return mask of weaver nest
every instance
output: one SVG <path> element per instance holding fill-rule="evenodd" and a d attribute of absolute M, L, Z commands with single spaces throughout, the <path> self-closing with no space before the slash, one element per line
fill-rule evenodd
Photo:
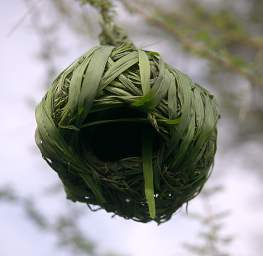
<path fill-rule="evenodd" d="M 214 98 L 208 91 L 193 82 L 188 76 L 164 63 L 158 53 L 149 51 L 139 50 L 126 43 L 118 47 L 108 46 L 95 47 L 83 55 L 62 72 L 55 80 L 36 110 L 37 127 L 36 134 L 36 142 L 48 164 L 56 171 L 64 185 L 67 196 L 71 200 L 85 203 L 93 210 L 100 208 L 119 216 L 141 222 L 155 221 L 159 224 L 170 219 L 173 213 L 185 203 L 198 195 L 209 176 L 215 153 L 217 132 L 216 127 L 218 115 Z"/>

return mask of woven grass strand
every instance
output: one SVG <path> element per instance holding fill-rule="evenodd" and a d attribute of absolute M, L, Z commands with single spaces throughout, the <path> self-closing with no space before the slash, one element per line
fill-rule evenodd
<path fill-rule="evenodd" d="M 216 150 L 217 128 L 218 114 L 214 97 L 207 90 L 196 84 L 186 75 L 165 63 L 157 52 L 139 50 L 127 42 L 119 46 L 101 46 L 91 49 L 68 67 L 57 77 L 36 109 L 37 128 L 36 133 L 36 142 L 45 160 L 56 171 L 64 186 L 67 196 L 70 200 L 86 203 L 93 211 L 102 208 L 115 215 L 141 222 L 155 221 L 161 223 L 168 221 L 181 206 L 199 194 L 210 174 Z M 148 149 L 144 134 L 151 135 L 151 145 Z"/>
<path fill-rule="evenodd" d="M 155 219 L 156 215 L 155 201 L 154 194 L 153 174 L 152 153 L 153 145 L 152 147 L 152 143 L 153 137 L 152 139 L 152 134 L 148 131 L 144 129 L 142 133 L 143 136 L 142 141 L 142 151 L 143 171 L 145 187 L 145 196 L 148 206 L 149 210 L 149 214 L 152 219 Z"/>

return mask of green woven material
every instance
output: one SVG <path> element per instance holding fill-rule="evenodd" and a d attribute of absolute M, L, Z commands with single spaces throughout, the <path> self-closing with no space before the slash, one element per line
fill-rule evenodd
<path fill-rule="evenodd" d="M 198 195 L 209 176 L 216 150 L 217 124 L 218 114 L 213 96 L 206 90 L 193 82 L 188 76 L 164 63 L 158 53 L 136 49 L 127 42 L 117 47 L 111 46 L 101 46 L 93 48 L 78 59 L 61 73 L 54 82 L 36 109 L 37 128 L 36 133 L 36 142 L 48 164 L 56 171 L 63 183 L 68 198 L 74 201 L 84 202 L 92 209 L 102 208 L 122 217 L 142 222 L 153 220 L 159 223 L 169 220 L 179 207 Z"/>

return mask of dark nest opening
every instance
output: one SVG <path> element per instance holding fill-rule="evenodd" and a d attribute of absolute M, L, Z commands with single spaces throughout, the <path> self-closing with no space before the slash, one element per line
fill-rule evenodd
<path fill-rule="evenodd" d="M 81 142 L 85 149 L 86 150 L 93 153 L 100 161 L 109 162 L 117 161 L 129 157 L 142 157 L 142 138 L 144 132 L 151 133 L 153 137 L 153 152 L 157 152 L 160 147 L 160 135 L 149 122 L 136 121 L 132 119 L 138 118 L 142 119 L 147 117 L 145 113 L 129 108 L 113 108 L 115 109 L 110 109 L 89 115 L 86 120 L 86 123 L 105 120 L 111 120 L 126 119 L 126 121 L 121 121 L 98 124 L 93 126 L 82 129 L 80 135 Z"/>

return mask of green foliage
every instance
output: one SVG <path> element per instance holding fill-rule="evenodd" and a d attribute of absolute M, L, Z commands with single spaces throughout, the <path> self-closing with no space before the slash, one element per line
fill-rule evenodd
<path fill-rule="evenodd" d="M 224 234 L 224 222 L 225 218 L 229 215 L 229 211 L 224 211 L 214 210 L 211 203 L 216 194 L 222 192 L 222 186 L 215 186 L 211 188 L 206 189 L 202 192 L 200 197 L 203 199 L 204 212 L 200 213 L 190 213 L 190 217 L 194 218 L 196 220 L 201 223 L 201 229 L 199 233 L 198 231 L 196 242 L 192 243 L 185 243 L 184 247 L 190 254 L 188 255 L 205 256 L 230 256 L 227 249 L 228 245 L 232 242 L 233 238 L 232 236 Z"/>
<path fill-rule="evenodd" d="M 89 4 L 95 7 L 96 8 L 100 9 L 111 10 L 113 6 L 112 2 L 109 0 L 81 0 L 79 1 L 83 4 Z"/>
<path fill-rule="evenodd" d="M 80 228 L 76 217 L 81 217 L 79 211 L 72 209 L 67 209 L 67 211 L 59 215 L 51 221 L 49 217 L 39 210 L 35 202 L 32 198 L 23 197 L 19 195 L 16 191 L 9 186 L 7 186 L 0 188 L 0 203 L 5 203 L 12 204 L 24 210 L 25 214 L 32 223 L 38 228 L 42 231 L 46 232 L 55 236 L 57 241 L 56 241 L 59 248 L 67 251 L 72 253 L 72 255 L 85 256 L 119 256 L 121 255 L 116 253 L 110 252 L 101 253 L 101 248 L 86 235 Z M 65 208 L 61 210 L 65 211 Z"/>
<path fill-rule="evenodd" d="M 171 4 L 169 11 L 160 5 L 155 5 L 148 1 L 143 1 L 143 7 L 140 1 L 130 1 L 122 0 L 129 9 L 145 18 L 145 20 L 174 36 L 179 43 L 188 51 L 203 58 L 207 59 L 214 64 L 225 70 L 233 72 L 246 78 L 254 85 L 263 85 L 263 75 L 254 73 L 256 68 L 255 64 L 251 59 L 251 54 L 244 56 L 244 48 L 249 51 L 254 55 L 263 49 L 263 36 L 256 37 L 250 34 L 246 26 L 229 9 L 221 9 L 212 11 L 206 8 L 196 1 L 190 0 L 184 2 L 182 7 Z M 239 51 L 233 51 L 234 48 L 239 48 Z"/>

